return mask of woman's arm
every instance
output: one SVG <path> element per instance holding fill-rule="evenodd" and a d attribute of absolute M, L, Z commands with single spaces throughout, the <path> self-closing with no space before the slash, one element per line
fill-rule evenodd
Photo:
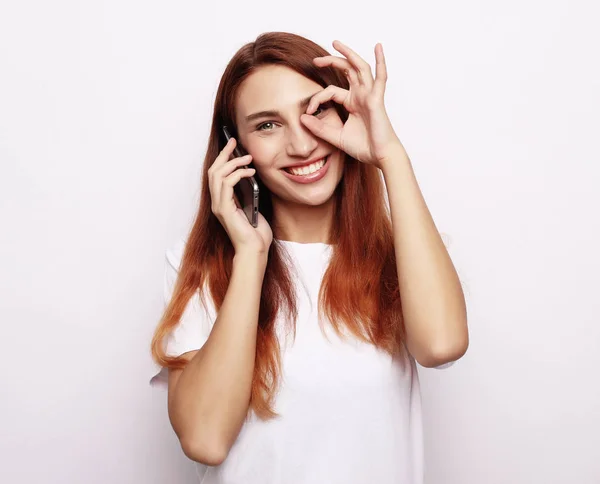
<path fill-rule="evenodd" d="M 407 337 L 407 348 L 419 363 L 428 367 L 437 366 L 457 359 L 465 353 L 468 345 L 467 317 L 464 298 L 458 277 L 425 203 L 413 173 L 409 158 L 392 126 L 384 105 L 384 94 L 387 81 L 387 69 L 381 43 L 375 45 L 376 75 L 373 79 L 371 66 L 348 46 L 336 40 L 332 46 L 345 57 L 326 55 L 312 60 L 319 67 L 335 67 L 348 77 L 349 90 L 332 84 L 313 96 L 301 121 L 314 134 L 347 153 L 358 161 L 379 167 L 383 172 L 391 208 L 395 250 Z M 311 115 L 318 105 L 331 100 L 339 103 L 349 112 L 348 118 L 341 128 Z"/>
<path fill-rule="evenodd" d="M 248 254 L 235 254 L 232 274 L 226 295 L 208 339 L 199 351 L 187 353 L 190 363 L 182 370 L 172 370 L 169 375 L 168 406 L 170 419 L 184 452 L 189 458 L 207 465 L 218 465 L 225 459 L 238 434 L 247 415 L 250 399 L 255 360 L 258 315 L 262 284 L 266 266 L 266 255 Z"/>
<path fill-rule="evenodd" d="M 439 234 L 420 190 L 409 159 L 402 145 L 398 142 L 391 151 L 389 155 L 380 165 L 384 176 L 391 210 L 398 277 L 409 352 L 424 367 L 434 367 L 458 359 L 466 352 L 469 342 L 465 299 L 460 282 L 450 257 Z"/>

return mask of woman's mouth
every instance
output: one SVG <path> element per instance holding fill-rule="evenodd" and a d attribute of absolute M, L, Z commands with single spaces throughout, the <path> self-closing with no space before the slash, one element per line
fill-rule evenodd
<path fill-rule="evenodd" d="M 329 155 L 322 159 L 305 166 L 299 167 L 288 167 L 283 169 L 283 171 L 288 178 L 299 183 L 311 183 L 320 180 L 327 172 L 329 165 Z"/>

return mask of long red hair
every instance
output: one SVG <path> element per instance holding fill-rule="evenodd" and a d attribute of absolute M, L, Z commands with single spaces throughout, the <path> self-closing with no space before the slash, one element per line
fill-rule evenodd
<path fill-rule="evenodd" d="M 330 263 L 325 273 L 319 295 L 319 309 L 339 335 L 344 337 L 344 331 L 395 356 L 404 352 L 404 330 L 390 216 L 385 202 L 383 181 L 377 168 L 346 157 L 343 177 L 334 194 L 336 215 L 331 229 L 330 242 L 333 246 Z M 217 312 L 223 303 L 232 269 L 234 250 L 226 232 L 212 212 L 208 179 L 208 170 L 222 148 L 219 128 L 224 124 L 235 128 L 235 94 L 242 82 L 254 71 L 264 65 L 276 64 L 288 67 L 324 87 L 333 84 L 348 90 L 348 80 L 332 67 L 316 67 L 311 60 L 330 53 L 312 41 L 292 33 L 270 32 L 259 35 L 256 40 L 245 45 L 235 54 L 227 66 L 218 87 L 202 177 L 202 187 L 199 210 L 188 237 L 173 294 L 155 331 L 151 345 L 152 357 L 163 367 L 184 369 L 186 362 L 182 357 L 168 357 L 162 343 L 178 323 L 191 297 L 198 292 L 205 305 L 203 288 L 207 287 Z M 254 374 L 251 393 L 250 408 L 262 419 L 274 418 L 274 401 L 280 378 L 280 349 L 275 329 L 275 322 L 279 311 L 285 312 L 288 322 L 295 332 L 296 302 L 294 287 L 283 248 L 275 238 L 271 245 L 261 294 Z M 270 192 L 258 179 L 261 196 L 259 210 L 272 226 L 273 216 Z M 341 106 L 334 105 L 342 120 L 346 121 L 349 113 Z"/>

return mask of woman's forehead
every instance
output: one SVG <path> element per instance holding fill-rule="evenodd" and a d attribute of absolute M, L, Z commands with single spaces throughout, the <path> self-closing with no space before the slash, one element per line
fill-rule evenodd
<path fill-rule="evenodd" d="M 259 68 L 246 78 L 238 90 L 236 98 L 236 112 L 239 118 L 243 119 L 254 112 L 276 110 L 282 111 L 291 110 L 297 110 L 298 103 L 307 96 L 312 94 L 322 89 L 320 85 L 312 80 L 285 66 L 271 65 Z"/>

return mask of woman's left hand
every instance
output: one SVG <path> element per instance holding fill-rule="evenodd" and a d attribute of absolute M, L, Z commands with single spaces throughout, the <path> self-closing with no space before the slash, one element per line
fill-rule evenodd
<path fill-rule="evenodd" d="M 332 66 L 343 70 L 348 78 L 350 86 L 347 90 L 332 84 L 312 97 L 305 114 L 301 116 L 301 120 L 312 133 L 340 149 L 361 162 L 374 165 L 381 168 L 383 163 L 394 149 L 402 145 L 391 124 L 384 106 L 384 94 L 387 77 L 386 66 L 382 46 L 379 42 L 375 47 L 376 69 L 376 77 L 373 79 L 370 65 L 351 49 L 337 40 L 333 42 L 333 47 L 346 57 L 328 56 L 318 57 L 313 60 L 318 67 Z M 311 115 L 319 105 L 332 100 L 340 104 L 350 113 L 342 128 L 332 126 Z"/>

